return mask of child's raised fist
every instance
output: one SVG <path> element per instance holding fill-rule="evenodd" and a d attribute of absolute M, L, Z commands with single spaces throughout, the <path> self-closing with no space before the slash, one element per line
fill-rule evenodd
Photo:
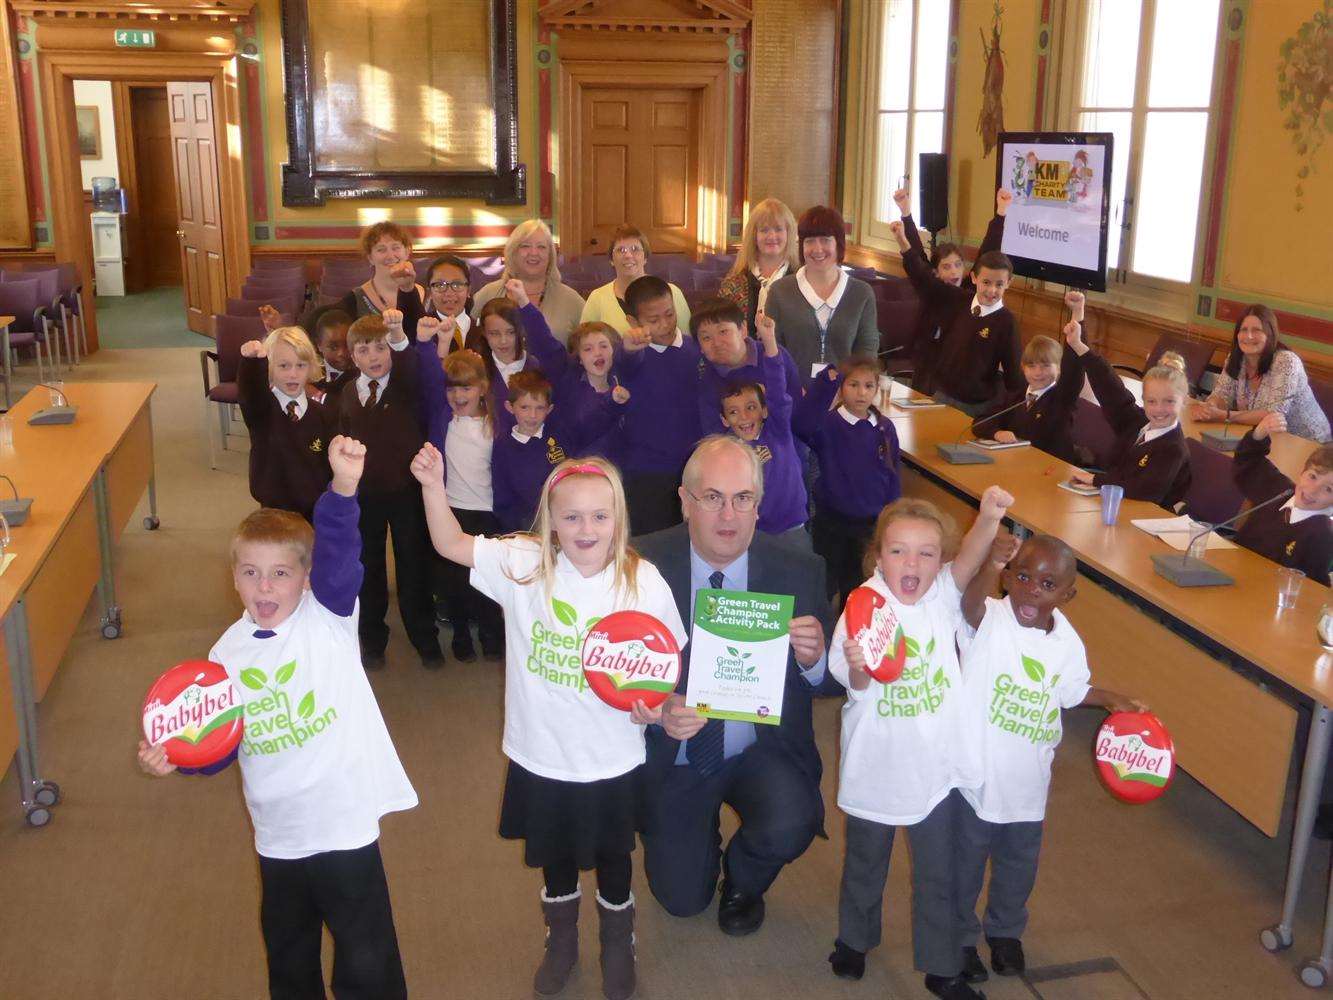
<path fill-rule="evenodd" d="M 418 319 L 416 335 L 418 341 L 426 342 L 430 341 L 441 332 L 443 324 L 439 318 L 432 316 L 423 316 Z"/>
<path fill-rule="evenodd" d="M 443 489 L 445 465 L 441 454 L 433 444 L 426 442 L 410 463 L 410 470 L 415 478 L 426 488 L 435 487 Z"/>
<path fill-rule="evenodd" d="M 158 777 L 166 776 L 178 768 L 168 761 L 165 748 L 161 746 L 150 746 L 146 740 L 141 739 L 139 743 L 137 757 L 140 768 L 146 773 Z"/>
<path fill-rule="evenodd" d="M 626 332 L 622 336 L 622 347 L 624 351 L 631 353 L 641 351 L 646 348 L 650 341 L 650 335 L 631 318 L 631 324 Z"/>
<path fill-rule="evenodd" d="M 514 278 L 505 282 L 505 295 L 521 308 L 529 304 L 530 300 L 523 282 L 518 279 Z"/>
<path fill-rule="evenodd" d="M 1082 322 L 1085 314 L 1085 310 L 1086 298 L 1083 292 L 1075 289 L 1070 289 L 1065 293 L 1064 302 L 1070 309 L 1072 317 L 1078 322 Z"/>
<path fill-rule="evenodd" d="M 392 308 L 382 310 L 381 317 L 386 327 L 392 330 L 401 330 L 403 323 L 403 313 L 399 310 Z"/>
<path fill-rule="evenodd" d="M 1004 532 L 997 536 L 991 547 L 990 559 L 997 567 L 1003 568 L 1016 556 L 1022 542 L 1014 535 Z"/>
<path fill-rule="evenodd" d="M 343 495 L 353 495 L 364 471 L 366 445 L 350 437 L 340 435 L 335 437 L 328 443 L 327 454 L 333 477 L 332 488 Z"/>
<path fill-rule="evenodd" d="M 774 320 L 764 312 L 760 311 L 756 316 L 756 330 L 760 340 L 770 355 L 777 355 L 776 324 Z"/>
<path fill-rule="evenodd" d="M 996 193 L 996 215 L 1003 217 L 1006 215 L 1008 208 L 1012 202 L 1013 196 L 1012 192 L 1006 188 L 1000 188 Z"/>
<path fill-rule="evenodd" d="M 264 304 L 259 307 L 258 314 L 266 330 L 270 332 L 278 328 L 282 325 L 282 319 L 281 315 L 275 307 L 270 304 Z"/>
<path fill-rule="evenodd" d="M 998 485 L 993 485 L 986 488 L 981 498 L 980 507 L 980 515 L 996 521 L 1002 520 L 1007 510 L 1014 504 L 1014 497 Z"/>
<path fill-rule="evenodd" d="M 890 222 L 888 227 L 891 234 L 896 239 L 903 237 L 904 229 L 903 223 L 899 220 L 895 220 Z"/>
<path fill-rule="evenodd" d="M 903 217 L 911 214 L 910 193 L 909 189 L 905 187 L 894 190 L 893 199 Z"/>
<path fill-rule="evenodd" d="M 1064 326 L 1062 331 L 1066 341 L 1070 347 L 1076 349 L 1082 345 L 1082 328 L 1081 323 L 1077 320 L 1071 319 Z"/>
<path fill-rule="evenodd" d="M 241 356 L 245 358 L 258 359 L 263 359 L 267 357 L 266 347 L 262 341 L 256 340 L 252 340 L 242 344 L 240 350 Z"/>
<path fill-rule="evenodd" d="M 409 291 L 415 287 L 416 281 L 416 274 L 414 264 L 410 260 L 400 262 L 391 268 L 389 274 L 397 283 L 400 290 Z"/>
<path fill-rule="evenodd" d="M 628 402 L 630 398 L 630 391 L 622 385 L 615 385 L 611 391 L 611 397 L 614 403 L 622 405 Z"/>

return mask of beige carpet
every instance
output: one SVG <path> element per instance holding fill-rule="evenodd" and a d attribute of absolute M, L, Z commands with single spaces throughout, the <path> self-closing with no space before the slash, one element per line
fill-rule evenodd
<path fill-rule="evenodd" d="M 224 561 L 228 532 L 250 505 L 245 482 L 245 440 L 236 437 L 220 471 L 209 471 L 194 350 L 104 351 L 71 378 L 158 380 L 155 415 L 162 529 L 149 534 L 134 519 L 116 554 L 126 634 L 114 643 L 100 639 L 91 607 L 40 710 L 43 774 L 60 782 L 66 798 L 48 829 L 30 830 L 20 820 L 13 768 L 0 784 L 0 994 L 6 1000 L 53 998 L 227 1000 L 265 995 L 256 867 L 236 770 L 212 779 L 147 779 L 135 767 L 136 709 L 153 676 L 181 659 L 202 655 L 239 610 Z M 1292 998 L 1311 995 L 1294 978 L 1295 963 L 1318 947 L 1328 852 L 1314 852 L 1294 950 L 1275 958 L 1259 949 L 1257 931 L 1277 917 L 1287 843 L 1265 838 L 1186 777 L 1157 805 L 1133 809 L 1113 803 L 1092 778 L 1088 749 L 1096 719 L 1092 713 L 1072 713 L 1058 759 L 1043 864 L 1026 941 L 1032 984 L 1010 980 L 985 986 L 990 998 Z M 495 837 L 502 770 L 500 671 L 491 665 L 451 665 L 438 675 L 420 669 L 394 618 L 389 669 L 373 680 L 389 726 L 423 804 L 385 821 L 382 840 L 411 993 L 418 998 L 525 998 L 541 945 L 537 874 L 523 868 L 518 847 Z M 887 894 L 886 940 L 858 985 L 833 979 L 825 962 L 835 931 L 842 821 L 834 805 L 838 705 L 828 700 L 816 708 L 832 840 L 818 842 L 773 887 L 763 931 L 743 941 L 721 937 L 712 912 L 684 922 L 663 914 L 638 880 L 642 998 L 927 997 L 909 961 L 905 849 L 894 865 Z M 572 999 L 599 997 L 594 920 L 588 920 L 579 977 L 567 995 Z"/>

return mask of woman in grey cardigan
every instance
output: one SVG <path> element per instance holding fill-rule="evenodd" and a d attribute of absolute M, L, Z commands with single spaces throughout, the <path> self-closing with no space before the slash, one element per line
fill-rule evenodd
<path fill-rule="evenodd" d="M 792 355 L 804 384 L 808 384 L 815 373 L 815 366 L 836 365 L 852 354 L 878 355 L 880 338 L 875 298 L 870 285 L 849 275 L 840 267 L 845 253 L 845 227 L 840 213 L 829 207 L 817 206 L 807 210 L 798 221 L 799 248 L 802 265 L 795 275 L 786 275 L 770 287 L 765 312 L 775 321 L 779 343 Z"/>
<path fill-rule="evenodd" d="M 541 311 L 554 337 L 564 344 L 579 321 L 585 302 L 575 290 L 562 283 L 553 238 L 549 228 L 540 219 L 529 219 L 517 225 L 508 238 L 504 253 L 504 270 L 498 278 L 479 289 L 474 296 L 474 319 L 491 299 L 503 296 L 505 283 L 512 279 L 523 280 L 530 301 Z"/>

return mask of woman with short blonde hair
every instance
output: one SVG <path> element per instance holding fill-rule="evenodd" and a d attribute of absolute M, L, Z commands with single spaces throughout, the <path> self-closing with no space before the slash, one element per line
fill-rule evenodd
<path fill-rule="evenodd" d="M 563 344 L 579 321 L 584 307 L 584 300 L 576 291 L 563 283 L 558 264 L 556 247 L 550 230 L 542 220 L 533 218 L 519 223 L 511 232 L 504 249 L 504 269 L 498 278 L 479 289 L 473 297 L 475 318 L 490 300 L 504 296 L 505 281 L 516 279 L 523 281 L 530 301 L 542 312 L 553 335 Z"/>
<path fill-rule="evenodd" d="M 720 285 L 719 295 L 735 303 L 745 312 L 750 336 L 756 336 L 755 318 L 765 304 L 768 290 L 771 284 L 789 273 L 794 273 L 800 265 L 796 219 L 787 205 L 775 198 L 766 198 L 753 207 L 746 222 L 736 261 Z"/>

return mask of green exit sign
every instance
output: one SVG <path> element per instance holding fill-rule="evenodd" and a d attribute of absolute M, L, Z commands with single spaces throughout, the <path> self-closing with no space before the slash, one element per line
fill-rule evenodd
<path fill-rule="evenodd" d="M 115 46 L 119 47 L 140 48 L 154 48 L 156 41 L 154 30 L 137 30 L 117 29 L 114 33 Z"/>

